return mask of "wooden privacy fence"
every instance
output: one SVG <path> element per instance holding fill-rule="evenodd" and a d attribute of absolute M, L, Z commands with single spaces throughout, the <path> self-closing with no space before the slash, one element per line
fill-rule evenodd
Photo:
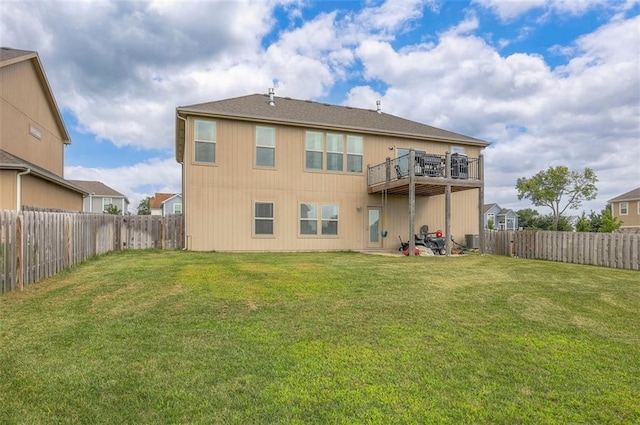
<path fill-rule="evenodd" d="M 499 255 L 506 255 L 529 259 L 538 259 L 600 266 L 624 269 L 640 270 L 640 234 L 604 233 L 570 232 L 538 231 L 498 231 L 485 229 L 485 241 L 484 252 Z"/>
<path fill-rule="evenodd" d="M 56 274 L 66 268 L 82 262 L 93 256 L 117 250 L 154 248 L 163 249 L 179 249 L 183 247 L 183 222 L 182 215 L 158 216 L 122 216 L 103 214 L 93 214 L 23 211 L 0 211 L 0 294 L 24 287 Z"/>

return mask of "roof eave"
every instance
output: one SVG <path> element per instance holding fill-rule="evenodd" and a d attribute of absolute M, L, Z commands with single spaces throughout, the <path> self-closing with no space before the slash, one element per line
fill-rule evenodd
<path fill-rule="evenodd" d="M 5 169 L 21 171 L 30 171 L 30 174 L 33 174 L 41 179 L 46 180 L 75 191 L 84 195 L 89 195 L 90 192 L 76 185 L 75 185 L 64 179 L 56 176 L 50 176 L 30 166 L 24 164 L 20 164 L 0 163 L 0 169 Z"/>
<path fill-rule="evenodd" d="M 54 112 L 54 116 L 57 124 L 62 135 L 62 140 L 65 145 L 71 145 L 71 140 L 60 110 L 53 94 L 52 90 L 45 73 L 44 68 L 37 53 L 33 55 L 29 55 L 29 59 L 31 59 L 35 66 L 39 78 L 45 89 L 45 95 L 50 105 Z"/>
<path fill-rule="evenodd" d="M 399 132 L 349 126 L 340 126 L 322 123 L 308 121 L 286 120 L 280 120 L 267 117 L 234 114 L 206 112 L 185 108 L 177 108 L 178 114 L 183 113 L 190 115 L 196 115 L 205 117 L 230 119 L 244 121 L 250 121 L 275 124 L 283 124 L 301 127 L 317 127 L 335 130 L 348 130 L 360 133 L 382 135 L 396 137 L 406 137 L 423 140 L 454 142 L 466 145 L 484 148 L 490 145 L 489 142 L 478 140 L 477 142 L 451 137 L 443 137 L 420 134 Z M 178 133 L 176 136 L 176 143 L 178 143 Z"/>

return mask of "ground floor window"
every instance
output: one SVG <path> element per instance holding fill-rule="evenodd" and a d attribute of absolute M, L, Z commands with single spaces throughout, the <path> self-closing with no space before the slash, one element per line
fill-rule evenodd
<path fill-rule="evenodd" d="M 299 211 L 300 235 L 338 236 L 339 209 L 338 205 L 331 204 L 301 203 Z"/>
<path fill-rule="evenodd" d="M 270 236 L 274 235 L 274 204 L 271 202 L 254 202 L 254 234 L 258 236 Z"/>

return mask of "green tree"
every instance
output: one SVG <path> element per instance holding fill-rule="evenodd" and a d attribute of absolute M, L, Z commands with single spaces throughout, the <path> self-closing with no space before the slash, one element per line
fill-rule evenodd
<path fill-rule="evenodd" d="M 528 199 L 536 206 L 546 206 L 552 209 L 553 230 L 558 230 L 559 219 L 567 209 L 578 209 L 582 201 L 595 199 L 597 192 L 595 184 L 599 180 L 591 168 L 585 168 L 582 173 L 571 171 L 565 166 L 550 167 L 545 171 L 541 171 L 530 178 L 518 178 L 516 185 L 519 200 Z"/>
<path fill-rule="evenodd" d="M 528 209 L 523 209 L 516 212 L 518 216 L 518 223 L 519 227 L 521 227 L 526 230 L 536 229 L 535 224 L 536 219 L 539 215 L 539 212 L 530 208 L 526 208 Z"/>
<path fill-rule="evenodd" d="M 613 215 L 610 208 L 603 210 L 602 215 L 602 220 L 600 228 L 599 227 L 598 232 L 607 233 L 612 233 L 618 230 L 622 223 L 615 217 Z"/>
<path fill-rule="evenodd" d="M 137 209 L 137 215 L 151 215 L 150 202 L 151 197 L 146 197 L 139 202 Z"/>
<path fill-rule="evenodd" d="M 104 213 L 108 214 L 117 215 L 122 215 L 122 211 L 115 205 L 111 204 L 105 208 Z"/>
<path fill-rule="evenodd" d="M 600 214 L 591 210 L 587 218 L 584 212 L 578 223 L 578 227 L 577 231 L 588 232 L 604 232 L 606 233 L 613 232 L 619 229 L 622 223 L 618 221 L 618 218 L 613 217 L 610 204 L 607 204 Z"/>
<path fill-rule="evenodd" d="M 491 230 L 495 229 L 494 228 L 494 219 L 489 219 L 487 223 L 487 228 Z"/>
<path fill-rule="evenodd" d="M 585 212 L 583 211 L 576 225 L 576 231 L 579 232 L 591 232 L 592 221 L 588 218 Z M 593 211 L 590 213 L 593 214 Z"/>

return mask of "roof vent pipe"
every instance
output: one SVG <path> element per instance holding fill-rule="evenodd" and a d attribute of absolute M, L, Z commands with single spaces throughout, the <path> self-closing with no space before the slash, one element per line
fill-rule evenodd
<path fill-rule="evenodd" d="M 380 106 L 381 105 L 381 101 L 379 100 L 377 100 L 376 103 L 377 108 L 376 112 L 380 114 L 382 113 Z"/>
<path fill-rule="evenodd" d="M 275 106 L 274 95 L 274 88 L 269 88 L 269 105 L 271 106 Z"/>

